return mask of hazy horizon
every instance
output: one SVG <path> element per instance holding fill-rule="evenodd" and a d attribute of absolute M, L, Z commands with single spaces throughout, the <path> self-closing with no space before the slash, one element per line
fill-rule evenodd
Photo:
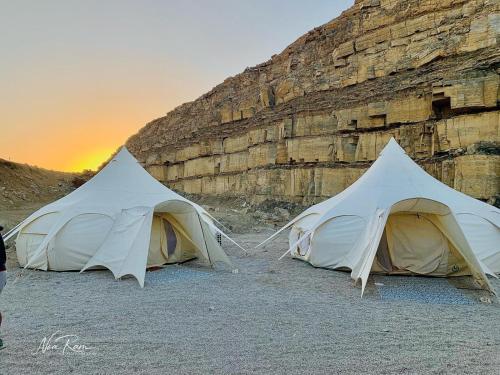
<path fill-rule="evenodd" d="M 0 158 L 60 171 L 77 171 L 96 168 L 114 151 L 148 122 L 165 114 L 182 103 L 194 100 L 230 76 L 240 73 L 247 67 L 261 63 L 280 52 L 306 32 L 331 20 L 353 4 L 353 0 L 331 1 L 317 0 L 314 6 L 302 1 L 256 0 L 249 2 L 191 0 L 174 2 L 118 0 L 99 1 L 53 0 L 48 1 L 24 0 L 13 2 L 1 0 L 2 10 L 0 17 L 0 40 L 5 52 L 0 64 L 0 110 L 1 114 Z"/>

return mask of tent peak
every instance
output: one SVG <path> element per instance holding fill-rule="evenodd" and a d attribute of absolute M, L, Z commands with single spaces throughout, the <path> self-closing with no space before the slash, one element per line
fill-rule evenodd
<path fill-rule="evenodd" d="M 401 147 L 395 139 L 396 138 L 392 137 L 391 138 L 384 148 L 382 150 L 379 155 L 383 155 L 385 153 L 397 154 L 401 154 L 406 155 L 406 151 Z"/>
<path fill-rule="evenodd" d="M 114 161 L 123 162 L 129 162 L 138 163 L 138 162 L 135 158 L 128 150 L 125 146 L 122 146 L 119 152 L 114 156 L 112 160 Z"/>

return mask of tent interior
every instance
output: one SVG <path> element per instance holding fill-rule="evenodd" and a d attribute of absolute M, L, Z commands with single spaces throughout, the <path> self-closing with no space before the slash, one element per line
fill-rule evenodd
<path fill-rule="evenodd" d="M 155 213 L 153 217 L 147 264 L 148 267 L 153 267 L 171 263 L 178 263 L 187 261 L 196 258 L 198 251 L 196 245 L 192 243 L 189 236 L 172 214 L 163 213 Z"/>
<path fill-rule="evenodd" d="M 448 207 L 440 203 L 422 199 L 410 199 L 398 203 L 393 206 L 389 215 L 379 243 L 376 255 L 372 265 L 371 272 L 389 274 L 413 274 L 444 277 L 470 275 L 471 271 L 467 260 L 469 249 Z"/>
<path fill-rule="evenodd" d="M 147 267 L 153 267 L 168 264 L 185 262 L 199 257 L 204 258 L 208 258 L 208 250 L 204 251 L 203 246 L 205 243 L 203 230 L 196 210 L 190 205 L 184 202 L 178 201 L 168 201 L 155 207 L 151 229 L 151 235 L 148 254 Z"/>

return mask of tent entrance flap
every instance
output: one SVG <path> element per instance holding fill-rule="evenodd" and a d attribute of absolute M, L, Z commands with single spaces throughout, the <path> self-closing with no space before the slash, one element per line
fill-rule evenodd
<path fill-rule="evenodd" d="M 151 236 L 147 263 L 148 267 L 158 266 L 166 264 L 179 263 L 196 258 L 198 250 L 191 240 L 188 236 L 187 232 L 172 214 L 163 212 L 154 214 L 151 230 Z"/>
<path fill-rule="evenodd" d="M 415 212 L 399 212 L 389 215 L 377 252 L 372 268 L 372 272 L 391 274 L 414 274 L 434 276 L 455 276 L 470 275 L 470 270 L 465 260 L 449 239 L 447 233 L 443 232 L 436 223 L 440 220 L 440 215 Z"/>

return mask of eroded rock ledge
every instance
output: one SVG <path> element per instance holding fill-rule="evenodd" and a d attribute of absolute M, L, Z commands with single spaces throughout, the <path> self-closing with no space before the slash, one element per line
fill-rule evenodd
<path fill-rule="evenodd" d="M 228 79 L 195 101 L 184 104 L 162 117 L 149 123 L 127 142 L 128 147 L 157 179 L 178 190 L 193 194 L 245 196 L 256 203 L 269 199 L 298 202 L 304 204 L 320 201 L 341 191 L 357 179 L 368 167 L 391 136 L 395 137 L 410 155 L 430 173 L 445 183 L 474 197 L 494 203 L 499 194 L 500 178 L 499 136 L 500 4 L 497 0 L 444 0 L 439 2 L 427 0 L 361 0 L 336 19 L 306 34 L 270 60 Z"/>

